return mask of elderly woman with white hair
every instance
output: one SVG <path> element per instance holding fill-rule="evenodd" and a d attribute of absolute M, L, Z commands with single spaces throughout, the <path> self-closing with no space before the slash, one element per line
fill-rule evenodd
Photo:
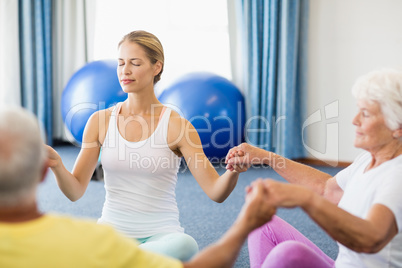
<path fill-rule="evenodd" d="M 356 127 L 354 146 L 366 150 L 351 165 L 341 171 L 335 177 L 275 154 L 246 144 L 231 149 L 227 157 L 228 168 L 233 170 L 233 165 L 242 163 L 246 164 L 263 163 L 270 166 L 291 184 L 285 184 L 269 179 L 263 181 L 268 192 L 266 200 L 276 207 L 300 207 L 339 244 L 339 253 L 335 261 L 326 255 L 315 245 L 290 225 L 278 217 L 274 217 L 270 222 L 250 234 L 248 243 L 251 267 L 402 267 L 402 73 L 395 70 L 383 70 L 370 73 L 358 79 L 351 91 L 357 100 L 358 111 L 352 122 Z"/>

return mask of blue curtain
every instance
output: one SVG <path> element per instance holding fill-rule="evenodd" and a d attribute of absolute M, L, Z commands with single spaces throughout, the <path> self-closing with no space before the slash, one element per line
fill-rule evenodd
<path fill-rule="evenodd" d="M 238 0 L 237 7 L 244 44 L 243 44 L 245 59 L 245 91 L 247 108 L 246 141 L 254 145 L 277 153 L 289 158 L 298 158 L 306 156 L 302 141 L 302 115 L 304 108 L 304 95 L 306 84 L 307 33 L 308 19 L 308 0 Z"/>
<path fill-rule="evenodd" d="M 53 122 L 52 109 L 52 38 L 52 0 L 19 0 L 19 22 L 20 44 L 21 90 L 22 106 L 34 113 L 42 124 L 49 144 L 52 144 L 52 126 Z"/>

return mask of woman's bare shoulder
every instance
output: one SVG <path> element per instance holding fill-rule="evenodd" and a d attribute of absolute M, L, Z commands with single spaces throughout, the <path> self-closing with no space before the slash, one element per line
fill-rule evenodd
<path fill-rule="evenodd" d="M 100 144 L 103 144 L 103 142 L 106 136 L 107 131 L 109 124 L 110 118 L 114 109 L 114 106 L 109 108 L 100 110 L 93 113 L 90 119 L 91 120 L 97 122 L 92 122 L 97 125 L 98 133 L 98 139 Z"/>
<path fill-rule="evenodd" d="M 179 118 L 183 118 L 178 112 L 172 109 L 171 110 L 171 116 L 170 114 L 171 119 L 175 118 L 175 119 Z"/>
<path fill-rule="evenodd" d="M 170 117 L 169 124 L 169 128 L 173 128 L 173 130 L 180 132 L 190 124 L 190 122 L 179 114 L 179 113 L 173 110 L 172 111 Z"/>
<path fill-rule="evenodd" d="M 171 111 L 168 130 L 168 142 L 169 146 L 176 154 L 181 155 L 178 151 L 178 146 L 183 137 L 185 137 L 186 129 L 186 125 L 188 125 L 188 121 L 177 112 L 173 110 Z"/>
<path fill-rule="evenodd" d="M 92 114 L 88 120 L 88 122 L 94 124 L 94 123 L 99 126 L 102 126 L 102 123 L 104 123 L 106 118 L 108 122 L 113 110 L 113 107 L 105 109 L 96 111 Z"/>

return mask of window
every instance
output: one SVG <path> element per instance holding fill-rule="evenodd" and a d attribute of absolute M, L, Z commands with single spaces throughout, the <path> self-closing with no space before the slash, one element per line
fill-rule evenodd
<path fill-rule="evenodd" d="M 146 30 L 156 35 L 163 44 L 165 56 L 165 66 L 161 81 L 156 86 L 157 95 L 159 93 L 178 77 L 186 73 L 196 71 L 206 71 L 215 73 L 231 80 L 230 55 L 228 23 L 227 0 L 124 0 L 111 1 L 107 0 L 97 1 L 94 47 L 94 60 L 113 58 L 117 58 L 117 44 L 124 35 L 134 30 Z"/>

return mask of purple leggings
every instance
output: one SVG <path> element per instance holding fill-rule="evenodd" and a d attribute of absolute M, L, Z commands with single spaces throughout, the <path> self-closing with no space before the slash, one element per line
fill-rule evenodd
<path fill-rule="evenodd" d="M 270 222 L 257 229 L 250 234 L 248 238 L 248 244 L 251 268 L 258 267 L 285 267 L 315 267 L 319 268 L 323 267 L 327 268 L 334 267 L 334 261 L 317 247 L 317 246 L 304 236 L 292 226 L 277 216 L 274 216 Z"/>

